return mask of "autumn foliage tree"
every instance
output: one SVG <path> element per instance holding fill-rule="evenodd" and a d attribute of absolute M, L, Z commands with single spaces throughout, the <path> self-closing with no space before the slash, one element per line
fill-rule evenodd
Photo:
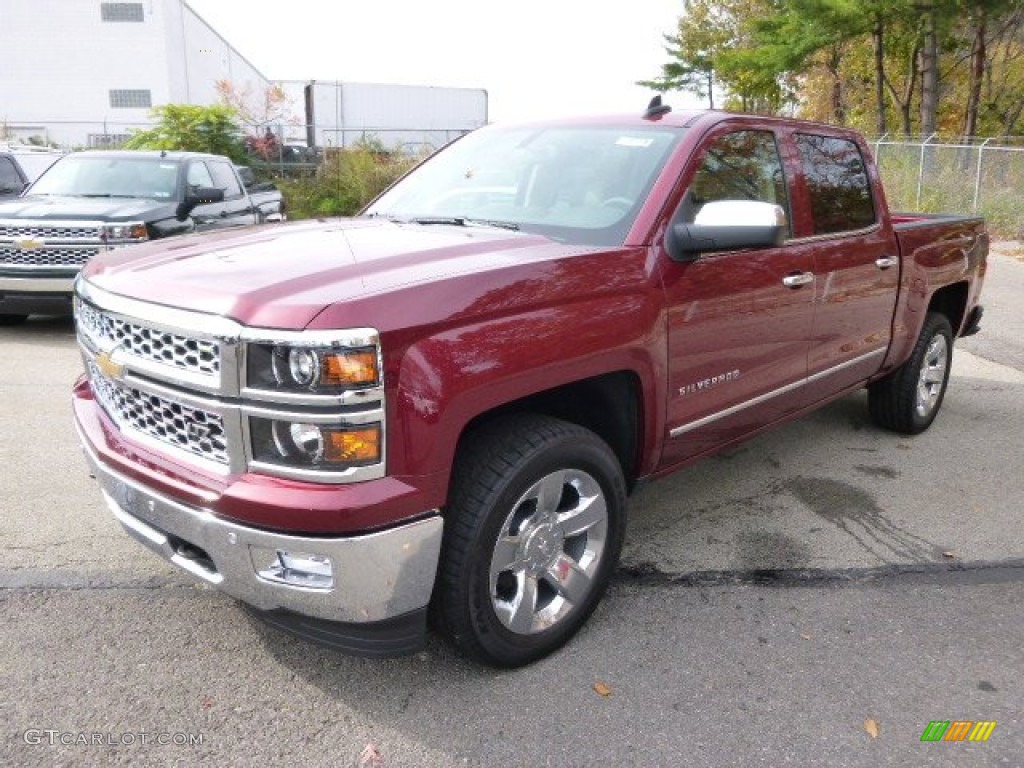
<path fill-rule="evenodd" d="M 849 124 L 881 134 L 895 129 L 905 133 L 1015 134 L 1024 131 L 1024 0 L 689 0 L 685 0 L 676 32 L 666 36 L 668 58 L 660 76 L 642 83 L 658 90 L 689 90 L 705 98 L 715 85 L 718 103 L 766 112 L 793 109 L 802 116 Z"/>
<path fill-rule="evenodd" d="M 291 115 L 292 103 L 282 86 L 275 84 L 255 90 L 250 84 L 240 87 L 227 80 L 220 80 L 215 84 L 220 104 L 232 110 L 242 125 L 245 134 L 244 141 L 247 149 L 268 160 L 276 157 L 282 137 L 277 134 L 283 124 L 292 124 L 294 120 Z"/>

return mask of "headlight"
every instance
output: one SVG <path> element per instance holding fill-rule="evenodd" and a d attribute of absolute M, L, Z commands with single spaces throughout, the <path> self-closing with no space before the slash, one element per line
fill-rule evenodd
<path fill-rule="evenodd" d="M 111 241 L 140 241 L 148 239 L 148 234 L 145 223 L 141 222 L 131 222 L 120 224 L 110 224 L 104 225 L 101 229 L 101 236 L 104 240 Z"/>
<path fill-rule="evenodd" d="M 252 417 L 250 424 L 252 436 L 253 460 L 260 462 L 299 469 L 334 470 L 365 466 L 380 463 L 382 442 L 381 425 L 377 423 L 357 426 L 295 422 Z"/>
<path fill-rule="evenodd" d="M 380 365 L 377 347 L 344 348 L 251 344 L 247 352 L 247 384 L 249 388 L 296 393 L 319 394 L 337 394 L 344 391 L 374 387 L 380 385 Z"/>

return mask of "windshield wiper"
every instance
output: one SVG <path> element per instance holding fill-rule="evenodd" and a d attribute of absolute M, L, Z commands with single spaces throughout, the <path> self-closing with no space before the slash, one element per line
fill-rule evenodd
<path fill-rule="evenodd" d="M 71 195 L 74 196 L 89 198 L 117 198 L 134 199 L 133 195 L 114 194 L 106 193 L 84 193 L 77 195 Z"/>
<path fill-rule="evenodd" d="M 472 226 L 493 227 L 516 231 L 520 229 L 519 225 L 511 222 L 481 219 L 477 219 L 466 217 L 417 217 L 404 220 L 409 222 L 424 225 L 450 225 L 467 227 Z"/>

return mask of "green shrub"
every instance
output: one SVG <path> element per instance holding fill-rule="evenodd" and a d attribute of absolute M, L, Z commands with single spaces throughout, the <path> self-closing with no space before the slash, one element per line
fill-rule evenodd
<path fill-rule="evenodd" d="M 127 149 L 140 149 L 203 152 L 228 156 L 236 162 L 244 162 L 245 155 L 235 112 L 230 108 L 221 105 L 207 106 L 184 104 L 165 104 L 151 109 L 151 115 L 156 122 L 152 129 L 132 131 L 130 137 L 122 146 Z"/>
<path fill-rule="evenodd" d="M 353 215 L 414 165 L 420 158 L 386 152 L 366 146 L 357 146 L 356 148 L 329 151 L 315 175 L 307 178 L 280 179 L 276 182 L 284 194 L 290 219 L 298 219 Z"/>

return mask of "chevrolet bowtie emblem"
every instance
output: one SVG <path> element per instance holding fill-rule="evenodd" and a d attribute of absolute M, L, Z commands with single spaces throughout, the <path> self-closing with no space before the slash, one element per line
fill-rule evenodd
<path fill-rule="evenodd" d="M 17 248 L 24 251 L 34 250 L 44 246 L 44 240 L 28 237 L 27 238 L 15 239 L 13 244 Z"/>
<path fill-rule="evenodd" d="M 96 365 L 105 376 L 112 379 L 120 380 L 124 371 L 124 366 L 114 361 L 109 353 L 105 352 L 99 352 L 96 356 L 95 361 Z"/>

